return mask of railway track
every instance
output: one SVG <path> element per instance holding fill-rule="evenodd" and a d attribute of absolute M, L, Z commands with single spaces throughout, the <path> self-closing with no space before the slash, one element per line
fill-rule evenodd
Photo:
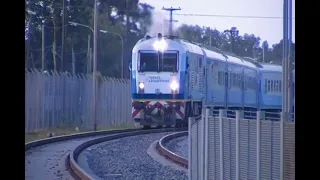
<path fill-rule="evenodd" d="M 26 179 L 94 179 L 78 165 L 77 160 L 78 157 L 81 152 L 88 147 L 99 143 L 129 136 L 135 136 L 145 134 L 167 132 L 174 132 L 186 130 L 187 129 L 175 128 L 165 128 L 161 129 L 137 129 L 117 130 L 93 132 L 84 133 L 50 138 L 25 144 L 25 175 Z"/>
<path fill-rule="evenodd" d="M 188 159 L 185 158 L 171 151 L 165 147 L 165 144 L 174 139 L 177 138 L 188 135 L 188 132 L 186 131 L 182 132 L 179 132 L 167 135 L 160 139 L 157 144 L 156 147 L 159 153 L 160 154 L 165 157 L 174 162 L 181 165 L 182 166 L 186 168 L 188 168 Z"/>

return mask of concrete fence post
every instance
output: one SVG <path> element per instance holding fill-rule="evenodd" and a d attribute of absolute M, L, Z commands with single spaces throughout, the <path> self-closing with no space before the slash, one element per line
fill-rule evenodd
<path fill-rule="evenodd" d="M 209 131 L 208 124 L 209 126 L 208 120 L 209 122 L 210 109 L 208 106 L 205 111 L 204 126 L 204 133 L 205 131 L 204 136 L 205 134 L 204 139 L 205 139 L 204 144 L 205 144 L 204 151 L 204 180 L 208 180 L 208 154 L 209 148 L 208 150 L 209 145 L 208 132 Z"/>
<path fill-rule="evenodd" d="M 193 144 L 192 139 L 192 119 L 194 118 L 190 117 L 188 119 L 188 179 L 191 180 L 192 180 L 192 169 L 191 171 L 192 167 L 192 142 Z"/>
<path fill-rule="evenodd" d="M 240 119 L 243 119 L 244 115 L 244 112 L 241 110 L 237 110 L 236 113 L 236 180 L 239 180 L 240 178 Z"/>
<path fill-rule="evenodd" d="M 260 154 L 261 147 L 261 143 L 260 145 L 261 139 L 261 120 L 264 120 L 265 118 L 265 112 L 261 111 L 257 111 L 257 120 L 256 118 L 257 124 L 256 130 L 257 136 L 256 141 L 257 145 L 256 150 L 256 156 L 257 160 L 256 165 L 256 174 L 257 172 L 256 177 L 257 175 L 256 179 L 259 180 L 261 179 L 261 166 L 260 168 L 261 162 L 261 157 L 260 159 L 261 153 Z"/>
<path fill-rule="evenodd" d="M 224 150 L 223 145 L 224 144 L 223 141 L 223 118 L 226 117 L 226 110 L 222 109 L 219 109 L 219 129 L 220 137 L 219 135 L 220 139 L 220 179 L 223 180 L 224 180 L 224 161 L 223 154 Z"/>
<path fill-rule="evenodd" d="M 280 127 L 280 180 L 283 180 L 284 178 L 284 121 L 286 117 L 287 117 L 285 112 L 281 112 Z"/>

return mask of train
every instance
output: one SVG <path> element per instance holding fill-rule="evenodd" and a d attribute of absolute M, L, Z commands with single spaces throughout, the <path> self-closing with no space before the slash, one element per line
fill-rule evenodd
<path fill-rule="evenodd" d="M 189 117 L 201 116 L 201 110 L 203 105 L 211 105 L 214 110 L 223 109 L 234 110 L 255 111 L 259 110 L 269 112 L 279 112 L 282 108 L 282 66 L 268 63 L 260 63 L 250 58 L 238 57 L 230 53 L 223 52 L 218 49 L 194 43 L 176 36 L 163 36 L 160 32 L 158 36 L 152 37 L 148 35 L 137 42 L 132 50 L 132 60 L 129 67 L 130 73 L 132 105 L 132 117 L 134 122 L 139 124 L 146 128 L 153 126 L 161 127 L 165 126 L 170 127 L 174 126 L 176 127 L 187 126 Z"/>

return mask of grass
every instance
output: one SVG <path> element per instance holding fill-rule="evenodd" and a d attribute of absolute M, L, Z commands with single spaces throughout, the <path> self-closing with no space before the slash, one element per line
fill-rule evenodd
<path fill-rule="evenodd" d="M 56 137 L 57 136 L 68 135 L 77 133 L 81 133 L 86 132 L 93 131 L 93 129 L 79 128 L 79 131 L 77 131 L 76 132 L 75 127 L 58 127 L 60 128 L 54 127 L 56 128 L 52 128 L 42 129 L 35 132 L 27 133 L 25 135 L 25 143 L 46 138 L 48 138 L 48 134 L 54 132 Z M 99 127 L 97 129 L 98 131 L 103 130 L 112 130 L 117 129 L 117 130 L 133 128 L 138 128 L 141 126 L 127 125 L 121 125 L 117 126 Z"/>

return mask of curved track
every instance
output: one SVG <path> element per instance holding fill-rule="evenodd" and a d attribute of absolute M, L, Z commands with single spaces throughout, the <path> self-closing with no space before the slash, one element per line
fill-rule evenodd
<path fill-rule="evenodd" d="M 165 136 L 159 140 L 156 146 L 157 149 L 160 154 L 166 157 L 172 161 L 181 165 L 184 167 L 188 168 L 188 159 L 185 158 L 171 151 L 166 148 L 165 148 L 164 144 L 165 144 L 174 139 L 177 138 L 188 135 L 188 133 L 186 130 L 185 132 L 181 132 L 170 134 Z"/>
<path fill-rule="evenodd" d="M 90 146 L 101 142 L 124 137 L 128 136 L 132 136 L 142 134 L 166 132 L 180 131 L 184 129 L 168 128 L 163 129 L 155 129 L 145 130 L 139 129 L 117 130 L 93 132 L 70 135 L 51 138 L 46 139 L 32 142 L 25 144 L 25 179 L 40 179 L 38 180 L 47 179 L 93 179 L 78 165 L 76 160 L 78 156 L 85 148 Z M 69 171 L 68 165 L 70 162 L 71 171 Z"/>

